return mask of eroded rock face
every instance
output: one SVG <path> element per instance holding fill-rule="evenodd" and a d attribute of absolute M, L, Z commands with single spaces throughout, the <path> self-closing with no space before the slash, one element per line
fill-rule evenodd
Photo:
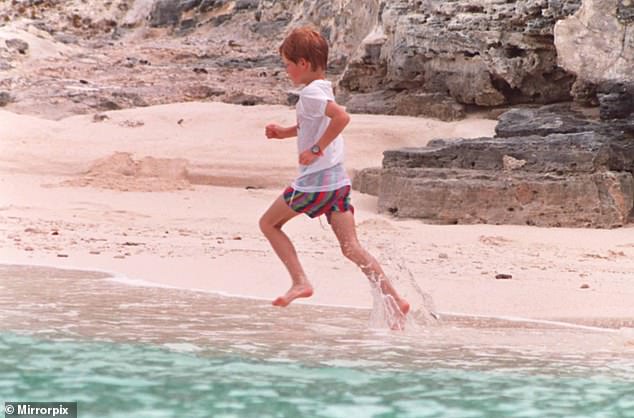
<path fill-rule="evenodd" d="M 255 97 L 255 103 L 286 103 L 288 84 L 280 90 L 286 79 L 276 50 L 288 29 L 308 23 L 318 27 L 331 43 L 329 77 L 340 80 L 337 90 L 338 99 L 348 105 L 351 111 L 388 114 L 425 115 L 448 120 L 464 117 L 470 106 L 485 107 L 524 103 L 545 103 L 568 99 L 574 76 L 557 66 L 553 35 L 555 21 L 575 13 L 581 0 L 563 2 L 539 0 L 482 2 L 475 0 L 442 1 L 374 0 L 116 0 L 105 2 L 16 0 L 0 4 L 0 19 L 11 23 L 14 49 L 0 42 L 0 90 L 10 90 L 16 101 L 10 106 L 22 112 L 38 101 L 63 114 L 109 109 L 99 104 L 111 102 L 122 108 L 135 103 L 116 98 L 113 91 L 138 97 L 137 103 L 152 104 L 199 99 L 233 101 L 235 97 Z M 47 43 L 44 50 L 61 52 L 40 59 L 41 49 L 24 32 L 29 32 Z M 68 86 L 55 80 L 88 80 L 87 86 Z"/>
<path fill-rule="evenodd" d="M 428 104 L 400 106 L 404 95 L 437 93 L 437 107 L 445 107 L 445 115 L 437 109 L 432 116 L 448 119 L 463 115 L 465 106 L 472 105 L 487 107 L 520 103 L 547 103 L 569 99 L 573 76 L 557 66 L 555 48 L 553 42 L 553 28 L 556 21 L 575 12 L 580 5 L 580 1 L 559 2 L 531 1 L 513 2 L 503 1 L 483 2 L 466 0 L 460 1 L 424 1 L 414 2 L 400 0 L 381 3 L 385 6 L 377 18 L 377 23 L 350 61 L 340 84 L 349 93 L 385 92 L 381 105 L 391 113 L 401 114 L 399 107 L 407 109 L 408 114 L 427 114 Z M 352 109 L 373 113 L 380 101 L 375 95 L 374 101 L 351 100 Z"/>
<path fill-rule="evenodd" d="M 501 115 L 495 138 L 434 140 L 426 147 L 385 151 L 382 170 L 362 170 L 355 178 L 354 186 L 367 193 L 378 190 L 379 210 L 400 217 L 412 217 L 440 223 L 480 223 L 613 228 L 630 222 L 634 205 L 634 119 L 613 120 L 607 123 L 585 119 L 582 115 L 560 106 L 548 106 L 540 109 L 515 109 Z"/>
<path fill-rule="evenodd" d="M 607 82 L 612 83 L 634 83 L 634 3 L 630 0 L 584 0 L 582 7 L 577 13 L 557 22 L 555 26 L 555 44 L 557 48 L 559 65 L 578 76 L 578 83 L 584 87 L 573 88 L 573 95 L 582 103 L 587 101 L 588 86 L 599 85 Z"/>
<path fill-rule="evenodd" d="M 520 224 L 542 226 L 585 227 L 612 228 L 624 225 L 632 208 L 632 196 L 634 192 L 634 183 L 631 174 L 607 171 L 598 173 L 582 174 L 573 177 L 549 174 L 480 171 L 474 170 L 432 170 L 422 168 L 418 169 L 387 169 L 382 175 L 378 210 L 400 217 L 422 218 L 427 222 L 447 224 L 469 224 L 478 223 L 501 224 Z"/>
<path fill-rule="evenodd" d="M 586 0 L 579 11 L 574 15 L 559 21 L 555 27 L 555 43 L 557 47 L 559 61 L 562 66 L 588 81 L 599 82 L 607 80 L 620 81 L 626 79 L 631 80 L 634 73 L 634 17 L 634 3 L 629 0 Z"/>
<path fill-rule="evenodd" d="M 16 0 L 11 2 L 0 2 L 0 21 L 9 22 L 0 28 L 0 92 L 7 92 L 11 100 L 2 100 L 6 109 L 20 113 L 34 114 L 55 119 L 77 114 L 175 102 L 210 100 L 250 105 L 259 103 L 274 104 L 286 103 L 288 83 L 277 53 L 277 46 L 286 24 L 276 27 L 274 39 L 257 34 L 250 25 L 256 24 L 256 2 L 240 1 L 118 0 L 104 2 L 44 0 L 40 1 Z"/>

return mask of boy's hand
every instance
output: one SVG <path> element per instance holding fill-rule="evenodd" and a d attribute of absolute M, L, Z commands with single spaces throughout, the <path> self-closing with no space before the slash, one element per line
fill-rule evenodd
<path fill-rule="evenodd" d="M 309 165 L 313 163 L 319 156 L 315 154 L 310 150 L 307 150 L 302 152 L 299 156 L 299 163 L 303 165 Z"/>
<path fill-rule="evenodd" d="M 268 139 L 283 139 L 282 132 L 283 128 L 280 125 L 273 123 L 265 125 L 265 134 Z"/>

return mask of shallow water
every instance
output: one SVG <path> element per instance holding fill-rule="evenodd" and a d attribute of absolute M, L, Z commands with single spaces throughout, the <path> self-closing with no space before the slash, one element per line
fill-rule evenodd
<path fill-rule="evenodd" d="M 634 417 L 634 348 L 616 331 L 595 332 L 552 325 L 445 317 L 438 325 L 399 332 L 369 328 L 370 310 L 300 305 L 278 310 L 266 302 L 175 289 L 127 286 L 96 273 L 5 266 L 0 269 L 0 389 L 0 400 L 79 401 L 79 417 L 574 417 Z"/>

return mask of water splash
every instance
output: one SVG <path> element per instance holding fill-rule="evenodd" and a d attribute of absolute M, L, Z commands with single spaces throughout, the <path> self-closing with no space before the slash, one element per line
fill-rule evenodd
<path fill-rule="evenodd" d="M 384 328 L 399 330 L 407 328 L 407 316 L 404 321 L 403 315 L 395 301 L 391 295 L 387 295 L 383 293 L 379 282 L 371 282 L 371 293 L 373 301 L 373 307 L 370 314 L 369 323 L 370 328 L 375 329 L 386 329 Z"/>
<path fill-rule="evenodd" d="M 389 271 L 388 275 L 392 283 L 402 297 L 410 303 L 410 310 L 404 319 L 393 297 L 385 294 L 381 291 L 380 282 L 371 282 L 371 292 L 373 304 L 369 322 L 370 328 L 379 329 L 394 329 L 415 332 L 420 331 L 427 327 L 438 324 L 440 317 L 437 312 L 432 296 L 421 289 L 414 275 L 402 258 L 398 256 L 396 251 L 385 251 L 382 256 L 381 265 Z"/>
<path fill-rule="evenodd" d="M 411 270 L 407 268 L 403 260 L 399 260 L 393 264 L 397 271 L 397 276 L 393 279 L 398 286 L 403 288 L 402 293 L 407 296 L 411 305 L 411 310 L 409 316 L 413 318 L 417 323 L 424 326 L 436 324 L 440 318 L 432 297 L 430 294 L 422 290 L 418 284 Z"/>
<path fill-rule="evenodd" d="M 422 290 L 416 281 L 414 275 L 405 265 L 403 260 L 388 264 L 394 269 L 391 275 L 391 281 L 398 291 L 410 304 L 410 310 L 404 318 L 395 299 L 390 295 L 386 295 L 381 289 L 380 281 L 371 282 L 371 293 L 373 301 L 373 307 L 370 315 L 369 324 L 370 328 L 379 329 L 386 328 L 394 330 L 404 330 L 410 332 L 420 331 L 427 327 L 438 324 L 440 318 L 437 312 L 432 296 L 428 293 Z"/>
<path fill-rule="evenodd" d="M 428 310 L 427 306 L 432 303 L 431 298 L 429 295 L 421 291 L 420 295 L 425 304 L 417 303 L 416 305 L 412 304 L 412 298 L 408 296 L 411 307 L 407 315 L 404 316 L 395 300 L 391 295 L 387 295 L 382 291 L 379 283 L 371 283 L 371 292 L 373 304 L 369 320 L 369 327 L 373 329 L 390 329 L 395 331 L 418 332 L 431 325 L 438 324 L 438 315 L 432 310 Z"/>

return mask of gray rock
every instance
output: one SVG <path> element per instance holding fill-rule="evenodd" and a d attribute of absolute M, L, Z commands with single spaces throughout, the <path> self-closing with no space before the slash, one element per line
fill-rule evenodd
<path fill-rule="evenodd" d="M 382 168 L 378 167 L 374 167 L 372 168 L 366 168 L 355 172 L 352 178 L 352 188 L 357 191 L 375 196 L 379 195 L 382 170 Z"/>
<path fill-rule="evenodd" d="M 265 103 L 262 97 L 254 95 L 241 92 L 234 92 L 236 93 L 227 94 L 223 101 L 227 103 L 237 104 L 245 106 L 252 106 Z"/>
<path fill-rule="evenodd" d="M 634 119 L 613 120 L 608 123 L 588 120 L 565 106 L 550 106 L 540 109 L 515 109 L 501 115 L 496 138 L 432 140 L 427 147 L 385 151 L 379 181 L 375 171 L 362 171 L 357 176 L 356 187 L 370 193 L 379 185 L 379 210 L 396 216 L 422 218 L 430 222 L 453 223 L 505 223 L 547 226 L 616 227 L 626 224 L 633 214 L 634 200 Z"/>
<path fill-rule="evenodd" d="M 259 56 L 236 57 L 220 58 L 215 60 L 214 64 L 220 67 L 235 69 L 248 69 L 260 67 L 273 67 L 279 65 L 280 59 L 278 55 L 257 55 Z"/>
<path fill-rule="evenodd" d="M 10 39 L 7 39 L 5 42 L 6 46 L 11 50 L 17 51 L 21 54 L 26 54 L 29 48 L 29 44 L 26 42 L 20 39 L 14 38 Z"/>
<path fill-rule="evenodd" d="M 180 20 L 183 9 L 183 4 L 177 0 L 156 0 L 150 13 L 149 22 L 150 26 L 157 27 L 172 25 L 176 25 Z"/>
<path fill-rule="evenodd" d="M 195 19 L 184 19 L 180 21 L 179 30 L 179 34 L 185 34 L 191 32 L 197 25 L 197 20 Z"/>
<path fill-rule="evenodd" d="M 217 16 L 213 17 L 208 23 L 213 26 L 220 26 L 226 22 L 230 21 L 231 20 L 233 16 L 231 13 L 226 13 L 228 14 L 224 14 Z"/>
<path fill-rule="evenodd" d="M 288 92 L 287 93 L 287 100 L 286 104 L 290 106 L 295 106 L 299 100 L 299 93 L 296 91 L 290 91 Z"/>
<path fill-rule="evenodd" d="M 292 16 L 289 15 L 273 21 L 258 21 L 254 23 L 249 26 L 250 31 L 264 37 L 268 39 L 277 37 L 281 35 L 289 24 L 291 22 Z"/>
<path fill-rule="evenodd" d="M 384 170 L 381 176 L 378 206 L 380 212 L 389 213 L 397 217 L 420 218 L 432 223 L 453 224 L 472 224 L 477 223 L 500 224 L 516 224 L 544 226 L 613 228 L 628 223 L 634 197 L 634 180 L 631 173 L 617 173 L 608 171 L 572 176 L 560 176 L 555 174 L 523 173 L 501 173 L 492 171 L 413 168 L 393 168 Z"/>
<path fill-rule="evenodd" d="M 194 100 L 201 99 L 206 99 L 224 95 L 226 92 L 226 90 L 221 88 L 204 85 L 196 85 L 187 89 L 186 93 L 189 98 Z"/>
<path fill-rule="evenodd" d="M 199 0 L 195 2 L 200 4 L 198 5 L 200 12 L 207 12 L 213 9 L 218 8 L 223 6 L 229 2 L 229 0 Z"/>
<path fill-rule="evenodd" d="M 227 0 L 155 0 L 150 13 L 149 20 L 149 24 L 154 27 L 175 26 L 179 25 L 183 14 L 187 12 L 188 14 L 197 15 L 195 12 L 204 13 L 224 5 L 229 1 Z M 180 29 L 196 26 L 197 19 L 188 19 L 189 21 Z M 223 22 L 218 20 L 221 17 L 215 17 L 217 25 Z"/>
<path fill-rule="evenodd" d="M 617 17 L 619 21 L 625 24 L 629 24 L 634 23 L 634 3 L 630 0 L 618 0 L 617 5 Z"/>
<path fill-rule="evenodd" d="M 377 114 L 387 114 L 394 113 L 395 104 L 394 99 L 397 93 L 392 91 L 379 91 L 375 92 L 351 95 L 351 97 L 342 99 L 340 95 L 336 98 L 345 103 L 348 111 L 354 113 Z"/>
<path fill-rule="evenodd" d="M 585 132 L 596 130 L 599 125 L 598 123 L 585 119 L 582 115 L 572 111 L 564 109 L 554 112 L 547 107 L 537 109 L 519 108 L 508 111 L 502 114 L 498 119 L 499 121 L 495 128 L 496 137 L 515 137 L 532 135 L 545 136 L 557 133 L 563 134 Z"/>
<path fill-rule="evenodd" d="M 443 146 L 434 147 L 412 148 L 384 151 L 383 168 L 446 168 L 497 171 L 504 169 L 504 156 L 509 156 L 526 162 L 522 168 L 523 172 L 550 173 L 589 173 L 609 168 L 609 162 L 614 160 L 612 154 L 611 139 L 596 132 L 584 132 L 568 134 L 552 134 L 545 137 L 533 136 L 506 138 L 481 138 L 453 141 Z"/>
<path fill-rule="evenodd" d="M 77 44 L 78 40 L 77 36 L 71 35 L 73 34 L 61 33 L 56 33 L 54 36 L 55 39 L 60 42 L 66 44 Z"/>
<path fill-rule="evenodd" d="M 4 107 L 5 106 L 13 101 L 13 99 L 9 93 L 8 92 L 0 91 L 0 107 Z"/>
<path fill-rule="evenodd" d="M 575 102 L 583 106 L 590 107 L 597 107 L 599 103 L 597 96 L 597 86 L 596 84 L 580 78 L 578 78 L 573 85 L 571 90 L 571 94 Z"/>
<path fill-rule="evenodd" d="M 619 82 L 615 83 L 605 83 L 600 86 L 597 94 L 600 110 L 600 117 L 604 120 L 634 118 L 634 82 L 630 83 Z"/>
<path fill-rule="evenodd" d="M 632 157 L 634 154 L 634 119 L 626 120 L 614 120 L 598 129 L 603 135 L 611 138 L 610 143 L 610 149 L 608 166 L 618 171 L 627 171 L 634 174 L 634 161 Z"/>
<path fill-rule="evenodd" d="M 554 33 L 559 65 L 576 74 L 579 78 L 595 83 L 606 81 L 631 81 L 634 73 L 634 22 L 631 17 L 634 13 L 634 4 L 629 0 L 585 0 L 580 10 L 573 15 L 556 23 Z"/>
<path fill-rule="evenodd" d="M 447 95 L 435 93 L 426 93 L 398 92 L 391 90 L 383 90 L 376 92 L 344 96 L 343 100 L 346 104 L 349 111 L 355 113 L 378 114 L 404 115 L 411 116 L 426 116 L 448 121 L 463 118 L 466 114 L 466 108 Z"/>
<path fill-rule="evenodd" d="M 0 71 L 5 71 L 10 70 L 13 68 L 14 68 L 9 62 L 3 59 L 1 60 L 0 61 Z"/>
<path fill-rule="evenodd" d="M 392 114 L 412 116 L 427 116 L 447 121 L 465 118 L 466 114 L 465 107 L 457 102 L 451 97 L 436 93 L 400 93 L 395 98 L 395 106 Z"/>
<path fill-rule="evenodd" d="M 259 0 L 237 0 L 235 6 L 235 10 L 240 11 L 240 10 L 244 10 L 257 9 L 257 8 L 259 4 Z"/>
<path fill-rule="evenodd" d="M 149 105 L 139 94 L 133 92 L 127 91 L 116 91 L 111 94 L 113 99 L 120 108 L 139 107 L 144 107 Z"/>
<path fill-rule="evenodd" d="M 105 98 L 100 98 L 95 106 L 95 108 L 99 110 L 100 111 L 106 111 L 119 110 L 122 108 L 119 104 L 112 100 Z"/>

